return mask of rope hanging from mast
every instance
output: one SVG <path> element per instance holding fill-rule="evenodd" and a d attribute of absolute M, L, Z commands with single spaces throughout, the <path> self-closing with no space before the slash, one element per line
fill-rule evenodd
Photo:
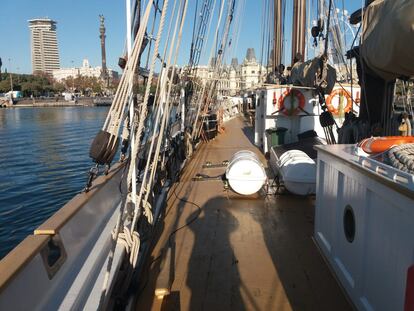
<path fill-rule="evenodd" d="M 103 129 L 100 133 L 108 133 L 113 138 L 106 143 L 110 145 L 103 146 L 100 147 L 113 147 L 110 142 L 118 139 L 118 134 L 120 125 L 125 113 L 125 106 L 129 99 L 132 89 L 132 81 L 138 60 L 145 32 L 148 22 L 151 10 L 151 4 L 149 3 L 142 18 L 139 30 L 131 53 L 131 57 L 129 57 L 114 99 L 107 117 L 104 124 Z M 103 283 L 102 292 L 98 308 L 99 310 L 103 309 L 107 298 L 108 285 L 111 268 L 117 240 L 123 226 L 125 205 L 126 200 L 126 196 L 123 196 L 123 201 L 120 205 L 120 211 L 118 217 L 116 226 L 114 230 L 113 241 L 107 263 L 107 271 L 106 271 Z M 126 167 L 129 171 L 132 165 L 130 160 Z M 95 141 L 93 141 L 91 149 L 96 147 L 94 145 Z M 130 189 L 129 184 L 127 189 Z"/>
<path fill-rule="evenodd" d="M 149 18 L 145 13 L 140 23 L 145 25 L 144 27 L 140 27 L 136 37 L 131 55 L 126 64 L 125 70 L 122 76 L 114 98 L 103 126 L 96 136 L 91 145 L 89 153 L 90 156 L 96 164 L 96 168 L 100 165 L 105 165 L 109 166 L 112 162 L 118 148 L 119 140 L 119 131 L 125 117 L 126 107 L 130 100 L 133 84 L 134 74 L 139 62 L 139 58 L 143 44 L 146 24 Z M 90 176 L 87 184 L 85 190 L 88 191 L 96 172 L 91 170 Z M 149 14 L 150 8 L 145 12 Z"/>
<path fill-rule="evenodd" d="M 198 136 L 198 131 L 197 124 L 201 110 L 203 101 L 207 98 L 205 98 L 206 94 L 205 94 L 207 83 L 204 83 L 198 97 L 195 98 L 196 102 L 196 113 L 194 118 L 192 121 L 192 129 L 191 138 L 194 140 L 196 137 L 196 132 Z M 211 60 L 214 54 L 214 47 L 216 43 L 218 36 L 220 26 L 222 17 L 223 16 L 224 6 L 225 1 L 221 0 L 220 9 L 217 24 L 215 33 L 214 37 L 214 41 L 212 45 L 210 53 L 210 57 L 209 59 Z"/>
<path fill-rule="evenodd" d="M 167 182 L 165 178 L 157 179 L 166 162 L 166 148 L 174 148 L 174 142 L 170 134 L 171 119 L 177 99 L 177 62 L 189 0 L 174 0 L 173 10 L 169 9 L 169 0 L 164 0 L 159 7 L 160 0 L 148 2 L 140 23 L 130 56 L 127 62 L 112 104 L 101 131 L 106 139 L 102 141 L 96 138 L 91 148 L 91 154 L 97 165 L 110 164 L 116 151 L 120 128 L 124 125 L 122 137 L 131 141 L 129 148 L 129 157 L 125 157 L 126 162 L 122 179 L 126 189 L 122 194 L 118 218 L 112 234 L 112 241 L 98 309 L 104 309 L 108 299 L 108 287 L 117 243 L 125 247 L 128 258 L 123 284 L 129 284 L 134 270 L 138 263 L 138 255 L 142 247 L 140 234 L 145 233 L 154 225 L 159 209 L 154 210 L 152 206 L 155 196 L 154 189 L 158 184 Z M 215 74 L 213 81 L 206 83 L 199 89 L 194 106 L 198 108 L 198 114 L 202 110 L 208 109 L 215 94 L 214 90 L 220 78 L 225 54 L 229 47 L 230 29 L 235 14 L 236 0 L 221 0 L 220 14 L 215 36 L 218 47 L 214 69 Z M 132 102 L 134 81 L 144 40 L 148 37 L 147 27 L 157 29 L 154 44 L 150 49 L 148 65 L 148 76 L 145 80 L 146 86 L 142 102 L 137 102 L 136 113 L 127 120 L 129 108 Z M 207 33 L 212 21 L 211 5 L 215 6 L 216 0 L 204 0 L 200 11 L 209 13 L 200 22 L 199 33 Z M 201 38 L 193 49 L 193 66 L 197 63 L 207 38 Z M 159 61 L 161 61 L 155 96 L 149 95 Z M 171 16 L 166 40 L 162 40 L 167 16 Z M 228 4 L 225 22 L 221 22 L 226 2 Z M 163 52 L 159 53 L 161 43 L 165 44 Z M 195 122 L 197 131 L 200 120 L 196 117 Z M 218 35 L 221 27 L 223 27 L 220 41 Z M 137 172 L 137 181 L 135 184 L 133 176 Z M 111 152 L 111 158 L 104 156 Z M 159 9 L 161 17 L 157 18 Z M 213 56 L 214 44 L 211 51 Z M 185 137 L 180 138 L 183 142 Z"/>
<path fill-rule="evenodd" d="M 199 106 L 198 106 L 196 118 L 194 120 L 192 138 L 195 139 L 199 137 L 201 133 L 204 120 L 205 120 L 205 116 L 212 101 L 212 98 L 216 91 L 217 83 L 220 78 L 222 68 L 222 64 L 227 46 L 229 41 L 230 28 L 233 20 L 236 0 L 230 0 L 228 4 L 227 11 L 227 17 L 225 22 L 221 40 L 218 49 L 213 67 L 215 73 L 215 77 L 209 86 L 209 88 L 204 105 L 203 109 L 201 109 L 202 103 L 204 96 L 202 95 L 200 98 Z M 216 39 L 218 36 L 218 32 L 220 24 L 225 1 L 222 0 L 222 4 L 220 12 L 219 21 L 217 25 L 216 32 Z M 201 110 L 203 111 L 201 120 L 198 119 Z M 204 94 L 206 88 L 203 88 L 203 92 L 201 94 Z M 216 43 L 219 41 L 217 39 Z M 197 127 L 197 123 L 199 124 Z"/>

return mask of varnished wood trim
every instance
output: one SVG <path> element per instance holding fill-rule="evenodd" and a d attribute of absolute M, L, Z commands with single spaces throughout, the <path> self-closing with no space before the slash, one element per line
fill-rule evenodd
<path fill-rule="evenodd" d="M 37 229 L 35 230 L 34 231 L 34 235 L 55 235 L 57 233 L 56 230 L 45 230 Z"/>

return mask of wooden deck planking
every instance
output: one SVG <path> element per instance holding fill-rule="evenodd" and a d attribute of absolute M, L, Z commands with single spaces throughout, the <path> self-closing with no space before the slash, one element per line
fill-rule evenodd
<path fill-rule="evenodd" d="M 242 119 L 234 119 L 227 124 L 225 133 L 207 144 L 201 146 L 189 164 L 176 188 L 170 194 L 162 232 L 159 239 L 152 252 L 148 277 L 148 281 L 136 300 L 136 310 L 353 310 L 349 304 L 319 253 L 312 239 L 314 207 L 312 198 L 303 198 L 290 195 L 272 196 L 259 196 L 255 199 L 242 197 L 230 192 L 224 192 L 222 181 L 191 181 L 197 172 L 213 176 L 224 172 L 224 168 L 203 169 L 202 165 L 207 161 L 215 163 L 230 159 L 235 152 L 244 149 L 255 150 L 265 164 L 265 159 L 251 142 L 252 132 L 247 127 Z M 151 261 L 158 257 L 166 247 L 172 247 L 173 273 L 172 294 L 161 301 L 154 297 L 155 284 L 162 260 Z M 169 239 L 171 232 L 183 226 L 198 215 L 197 221 L 179 231 Z M 178 200 L 174 193 L 179 197 L 200 205 L 201 211 L 196 206 Z"/>

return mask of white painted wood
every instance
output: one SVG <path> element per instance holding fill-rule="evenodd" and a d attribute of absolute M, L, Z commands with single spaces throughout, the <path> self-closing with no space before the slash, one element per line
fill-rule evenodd
<path fill-rule="evenodd" d="M 255 128 L 255 144 L 262 149 L 265 153 L 269 151 L 264 134 L 265 130 L 271 128 L 283 127 L 288 129 L 285 135 L 285 143 L 292 143 L 298 141 L 297 135 L 310 130 L 315 130 L 319 137 L 325 138 L 324 131 L 320 124 L 319 116 L 322 112 L 316 95 L 314 90 L 310 88 L 295 87 L 290 85 L 283 85 L 264 88 L 257 91 L 258 103 L 256 107 Z M 305 96 L 305 105 L 303 109 L 308 113 L 302 111 L 292 116 L 288 116 L 281 112 L 277 112 L 279 108 L 279 101 L 285 92 L 292 87 L 300 91 Z M 352 87 L 353 98 L 359 98 L 360 88 L 356 86 Z M 344 120 L 343 116 L 334 116 L 338 125 L 341 126 Z M 351 87 L 336 85 L 334 90 L 343 88 L 351 94 Z M 335 96 L 332 101 L 335 107 L 340 98 Z M 358 116 L 360 106 L 354 105 L 354 110 Z M 290 98 L 286 98 L 285 105 L 290 108 Z M 338 138 L 335 129 L 334 134 L 336 139 Z"/>
<path fill-rule="evenodd" d="M 355 305 L 360 310 L 403 310 L 404 306 L 407 271 L 414 263 L 414 207 L 413 192 L 403 185 L 395 183 L 391 188 L 390 179 L 365 168 L 360 164 L 361 158 L 352 154 L 353 147 L 344 145 L 329 146 L 317 147 L 318 153 L 317 194 L 315 216 L 315 238 L 319 246 L 342 285 Z M 344 228 L 344 216 L 347 205 L 352 208 L 355 218 L 355 239 L 351 242 L 346 239 Z"/>

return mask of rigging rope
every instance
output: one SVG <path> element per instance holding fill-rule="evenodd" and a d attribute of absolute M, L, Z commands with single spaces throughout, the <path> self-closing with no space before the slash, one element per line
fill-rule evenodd
<path fill-rule="evenodd" d="M 172 71 L 171 76 L 168 87 L 167 96 L 165 104 L 166 108 L 166 112 L 164 115 L 163 123 L 162 123 L 160 131 L 161 135 L 165 134 L 165 130 L 170 114 L 170 96 L 172 88 L 176 67 L 177 59 L 182 37 L 182 33 L 185 19 L 187 12 L 188 0 L 184 0 L 184 4 L 183 11 L 181 17 L 181 22 L 178 36 L 178 40 L 176 48 L 174 60 L 172 66 Z M 152 164 L 151 168 L 151 172 L 148 184 L 146 185 L 147 189 L 151 189 L 155 176 L 155 174 L 159 157 L 162 140 L 158 139 L 155 153 L 155 157 Z M 148 202 L 149 191 L 147 191 L 145 195 L 143 206 L 147 206 Z"/>
<path fill-rule="evenodd" d="M 140 27 L 131 53 L 131 57 L 128 60 L 119 84 L 112 104 L 101 131 L 96 136 L 91 146 L 90 155 L 97 164 L 105 164 L 109 165 L 112 161 L 117 148 L 119 138 L 118 138 L 120 127 L 122 124 L 125 116 L 125 107 L 129 101 L 132 88 L 134 73 L 138 63 L 140 53 L 144 38 L 145 28 L 148 22 L 151 7 L 148 7 L 141 21 L 143 27 Z"/>
<path fill-rule="evenodd" d="M 124 96 L 131 93 L 132 83 L 128 83 L 129 93 L 125 94 L 126 82 L 132 82 L 131 80 L 137 64 L 141 47 L 151 10 L 151 2 L 149 2 L 143 16 L 136 40 L 135 41 L 131 56 L 128 60 L 126 67 L 116 94 L 112 108 L 105 123 L 104 128 L 108 125 L 110 120 L 117 114 L 120 120 L 120 112 L 125 104 L 127 96 Z M 98 310 L 102 310 L 106 302 L 108 290 L 109 277 L 111 272 L 114 255 L 118 239 L 124 219 L 124 212 L 128 199 L 128 194 L 127 196 L 120 205 L 120 210 L 112 239 L 111 249 L 108 256 L 107 267 L 104 278 L 101 295 L 98 307 Z M 130 158 L 128 168 L 128 183 L 131 179 L 131 169 L 135 169 L 135 161 L 137 154 L 136 153 Z M 138 135 L 136 136 L 136 140 L 141 136 L 142 127 L 138 129 Z M 135 141 L 134 150 L 136 152 L 137 152 L 139 140 Z M 152 72 L 150 72 L 150 76 L 147 82 L 150 84 L 152 80 Z M 158 49 L 160 34 L 160 32 L 156 43 L 156 49 Z M 146 101 L 144 101 L 145 107 L 148 102 L 148 94 L 146 94 Z M 165 20 L 166 7 L 163 10 L 164 18 Z M 140 247 L 135 247 L 134 249 L 137 253 Z M 140 119 L 143 119 L 143 114 L 140 114 Z M 165 0 L 164 4 L 168 4 L 168 0 Z M 111 121 L 116 124 L 115 120 Z M 130 185 L 128 185 L 128 189 L 130 189 Z M 161 24 L 160 27 L 162 31 Z M 162 24 L 163 19 L 161 21 Z"/>
<path fill-rule="evenodd" d="M 144 127 L 144 122 L 147 115 L 148 102 L 150 93 L 151 86 L 154 74 L 156 61 L 157 61 L 158 53 L 161 37 L 162 32 L 164 27 L 165 21 L 169 0 L 164 0 L 163 7 L 159 27 L 156 40 L 148 78 L 144 97 L 143 104 L 142 102 L 139 115 L 138 126 L 135 139 L 135 145 L 131 153 L 131 160 L 132 164 L 128 173 L 128 180 L 131 180 L 132 168 L 135 166 L 138 155 L 141 137 Z M 135 203 L 137 198 L 132 198 Z M 135 206 L 135 210 L 139 207 Z M 136 120 L 133 121 L 136 122 Z"/>
<path fill-rule="evenodd" d="M 204 83 L 198 99 L 197 107 L 197 111 L 194 119 L 193 121 L 191 138 L 192 137 L 193 140 L 196 136 L 196 133 L 198 133 L 197 124 L 201 109 L 202 105 L 202 101 L 204 100 L 207 83 Z M 218 20 L 214 37 L 214 41 L 212 45 L 210 53 L 210 57 L 209 59 L 211 60 L 215 49 L 214 48 L 216 44 L 217 39 L 223 13 L 224 7 L 224 0 L 221 0 L 221 2 Z"/>
<path fill-rule="evenodd" d="M 174 97 L 171 93 L 175 84 L 176 67 L 188 5 L 188 0 L 180 0 L 176 11 L 176 4 L 178 0 L 175 0 L 162 59 L 158 53 L 168 10 L 169 0 L 163 2 L 154 45 L 148 55 L 152 54 L 143 102 L 138 105 L 138 113 L 134 113 L 134 118 L 127 120 L 126 106 L 131 104 L 133 82 L 141 51 L 152 9 L 155 10 L 153 18 L 152 28 L 155 28 L 159 1 L 148 1 L 131 53 L 129 57 L 112 105 L 104 124 L 103 130 L 110 134 L 111 140 L 106 144 L 106 148 L 116 149 L 120 127 L 124 124 L 123 138 L 131 137 L 130 155 L 125 170 L 128 194 L 123 195 L 116 224 L 112 234 L 112 242 L 108 257 L 99 305 L 97 309 L 104 309 L 107 302 L 108 285 L 117 243 L 122 244 L 129 255 L 129 264 L 126 275 L 125 284 L 130 283 L 132 276 L 132 272 L 137 265 L 141 242 L 137 224 L 143 213 L 150 225 L 154 222 L 154 214 L 149 201 L 152 188 L 155 182 L 156 173 L 159 167 L 161 152 L 167 134 Z M 205 98 L 204 110 L 208 108 L 222 69 L 222 65 L 231 35 L 230 30 L 235 10 L 235 0 L 228 2 L 227 15 L 214 67 L 215 76 L 208 90 L 206 82 L 202 87 L 201 94 L 197 99 L 198 105 L 197 115 L 199 113 Z M 133 191 L 132 177 L 136 169 L 140 151 L 147 155 L 145 166 L 140 175 L 140 185 L 139 194 Z M 162 64 L 151 115 L 148 105 L 150 98 L 150 91 L 158 58 L 162 60 Z M 224 8 L 225 0 L 221 0 L 221 7 L 216 31 L 215 42 L 219 43 L 219 32 Z M 211 11 L 203 20 L 202 32 L 211 25 L 213 16 Z M 208 11 L 208 4 L 211 9 L 212 0 L 205 0 L 203 9 Z M 175 11 L 176 17 L 171 42 L 170 37 Z M 199 54 L 203 53 L 204 38 L 200 44 Z M 144 127 L 152 121 L 150 129 Z M 211 51 L 211 57 L 214 52 L 214 44 Z M 126 133 L 129 126 L 130 136 Z"/>
<path fill-rule="evenodd" d="M 262 69 L 264 62 L 264 45 L 266 34 L 267 27 L 265 27 L 265 21 L 267 17 L 267 12 L 265 9 L 266 5 L 269 0 L 262 0 L 262 13 L 261 32 L 261 45 L 260 56 L 261 54 L 260 61 L 261 66 L 260 69 L 260 76 L 262 73 Z M 272 67 L 276 67 L 274 63 Z"/>
<path fill-rule="evenodd" d="M 193 138 L 197 138 L 200 136 L 205 118 L 205 114 L 206 114 L 211 103 L 212 97 L 215 91 L 216 91 L 217 83 L 220 78 L 222 67 L 222 63 L 225 53 L 227 47 L 230 29 L 233 20 L 235 4 L 235 0 L 231 0 L 228 4 L 227 12 L 227 16 L 223 32 L 222 37 L 214 66 L 214 68 L 216 75 L 211 85 L 210 85 L 207 97 L 203 111 L 204 112 L 202 116 L 200 124 L 198 128 L 196 128 L 196 136 L 193 135 Z M 194 121 L 197 122 L 198 118 Z M 194 127 L 193 130 L 194 133 Z"/>
<path fill-rule="evenodd" d="M 159 0 L 156 0 L 156 2 L 153 2 L 154 8 L 155 8 L 154 12 L 154 16 L 151 28 L 151 35 L 149 38 L 149 46 L 147 56 L 146 64 L 145 68 L 148 70 L 149 61 L 151 53 L 152 44 L 153 38 L 153 34 L 155 29 L 155 25 L 158 11 L 159 4 Z"/>
<path fill-rule="evenodd" d="M 142 179 L 140 191 L 138 197 L 134 203 L 135 205 L 134 217 L 131 226 L 132 230 L 135 226 L 139 216 L 139 209 L 142 197 L 145 191 L 147 200 L 151 184 L 151 178 L 147 185 L 148 172 L 150 167 L 154 169 L 157 167 L 159 152 L 159 147 L 162 141 L 163 131 L 165 124 L 165 119 L 169 117 L 168 112 L 168 96 L 166 101 L 165 98 L 165 89 L 167 81 L 168 71 L 170 67 L 171 58 L 179 20 L 177 18 L 176 22 L 167 62 L 166 67 L 162 71 L 162 81 L 160 87 L 160 98 L 159 107 L 165 106 L 163 117 L 159 134 L 157 141 L 157 147 L 152 164 L 150 166 L 155 140 L 155 134 L 153 137 L 148 153 L 148 157 Z M 143 205 L 144 210 L 144 214 L 148 219 L 148 223 L 153 224 L 152 214 L 146 200 Z M 158 126 L 161 113 L 161 109 L 158 109 L 156 120 L 154 127 L 154 135 Z M 173 76 L 175 69 L 175 65 L 173 68 L 173 72 L 170 79 L 170 85 L 172 84 Z M 181 15 L 181 30 L 182 32 L 183 17 Z M 180 0 L 179 8 L 181 8 L 183 0 Z M 187 4 L 187 0 L 185 0 L 184 9 L 186 9 Z"/>
<path fill-rule="evenodd" d="M 208 39 L 210 35 L 211 26 L 213 18 L 213 14 L 210 13 L 213 12 L 214 12 L 217 2 L 217 0 L 214 0 L 212 8 L 210 4 L 210 8 L 209 13 L 210 15 L 207 28 L 207 33 L 205 37 L 208 41 Z M 200 54 L 199 58 L 202 55 L 203 58 L 205 59 L 207 51 L 206 47 L 205 49 L 204 38 L 202 42 L 203 43 L 200 48 L 203 51 L 201 52 L 200 50 Z M 196 64 L 198 64 L 199 59 L 198 59 Z M 205 35 L 205 30 L 203 32 Z"/>

